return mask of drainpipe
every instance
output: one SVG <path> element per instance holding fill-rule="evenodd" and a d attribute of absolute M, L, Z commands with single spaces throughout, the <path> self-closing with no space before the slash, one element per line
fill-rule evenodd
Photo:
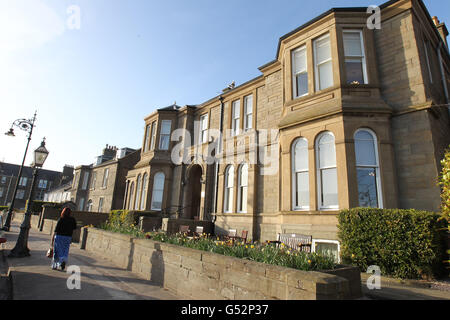
<path fill-rule="evenodd" d="M 442 58 L 441 49 L 443 45 L 443 42 L 441 41 L 440 40 L 439 45 L 437 51 L 440 69 L 442 81 L 443 83 L 444 92 L 446 100 L 446 103 L 449 104 L 449 96 L 446 78 L 445 75 Z M 448 112 L 450 117 L 450 106 L 447 106 Z"/>
<path fill-rule="evenodd" d="M 219 168 L 219 164 L 217 158 L 217 154 L 222 152 L 222 147 L 223 132 L 224 112 L 224 101 L 223 103 L 224 98 L 220 95 L 219 100 L 221 104 L 220 121 L 220 129 L 219 127 L 220 135 L 216 153 L 215 174 L 215 178 L 214 199 L 214 210 L 212 214 L 213 215 L 213 219 L 212 223 L 216 221 L 216 217 L 218 204 L 218 195 L 219 189 L 218 191 L 219 186 L 218 182 Z"/>

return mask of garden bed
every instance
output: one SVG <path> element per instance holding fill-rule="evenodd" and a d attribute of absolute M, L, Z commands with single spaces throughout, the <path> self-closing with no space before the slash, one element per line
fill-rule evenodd
<path fill-rule="evenodd" d="M 167 243 L 167 239 L 158 239 L 165 242 L 156 241 L 149 239 L 140 239 L 127 235 L 115 233 L 93 228 L 83 228 L 81 247 L 116 263 L 120 266 L 156 283 L 182 297 L 196 299 L 287 299 L 291 300 L 318 299 L 353 299 L 361 296 L 360 275 L 358 268 L 333 265 L 334 270 L 314 271 L 303 271 L 281 266 L 254 261 L 237 257 L 239 252 L 243 253 L 257 249 L 242 245 L 232 254 L 228 251 L 232 249 L 225 244 L 212 241 L 219 252 L 215 252 L 209 243 L 202 239 L 205 250 L 200 250 L 172 243 Z M 248 254 L 255 258 L 256 252 Z M 308 265 L 314 267 L 312 259 Z"/>

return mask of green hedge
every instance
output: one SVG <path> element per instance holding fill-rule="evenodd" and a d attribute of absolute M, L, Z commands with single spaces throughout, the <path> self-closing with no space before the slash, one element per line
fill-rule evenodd
<path fill-rule="evenodd" d="M 339 235 L 341 242 L 341 257 L 343 262 L 359 266 L 362 272 L 366 271 L 369 266 L 376 265 L 380 267 L 382 274 L 405 279 L 429 278 L 441 276 L 444 271 L 443 262 L 445 258 L 445 235 L 447 227 L 447 221 L 440 219 L 441 215 L 437 213 L 414 210 L 357 208 L 341 211 L 339 215 Z"/>
<path fill-rule="evenodd" d="M 39 213 L 42 211 L 43 207 L 43 205 L 51 205 L 56 208 L 62 208 L 62 204 L 58 203 L 49 202 L 34 200 L 32 202 L 31 208 L 31 212 L 34 213 Z M 28 204 L 28 201 L 27 202 Z"/>

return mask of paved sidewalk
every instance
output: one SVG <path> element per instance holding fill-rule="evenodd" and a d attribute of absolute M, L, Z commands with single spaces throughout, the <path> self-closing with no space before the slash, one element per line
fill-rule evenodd
<path fill-rule="evenodd" d="M 450 283 L 442 282 L 433 283 L 422 281 L 403 281 L 396 279 L 384 277 L 381 277 L 381 290 L 368 290 L 366 283 L 370 275 L 362 272 L 361 276 L 363 293 L 366 298 L 376 300 L 450 300 Z"/>
<path fill-rule="evenodd" d="M 50 244 L 50 237 L 31 228 L 29 236 L 28 246 L 31 252 L 31 257 L 23 258 L 6 258 L 12 275 L 13 295 L 13 300 L 145 300 L 176 300 L 180 299 L 166 290 L 153 284 L 149 281 L 142 279 L 129 271 L 119 268 L 107 260 L 94 256 L 79 248 L 76 244 L 71 244 L 68 266 L 73 265 L 79 266 L 81 270 L 81 290 L 69 290 L 66 285 L 69 275 L 65 272 L 52 270 L 50 266 L 50 259 L 45 256 Z M 19 223 L 12 223 L 11 232 L 5 234 L 8 241 L 4 246 L 5 257 L 14 246 L 19 232 Z"/>

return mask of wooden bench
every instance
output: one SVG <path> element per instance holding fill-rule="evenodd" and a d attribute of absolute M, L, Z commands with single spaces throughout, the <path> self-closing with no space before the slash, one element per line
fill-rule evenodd
<path fill-rule="evenodd" d="M 234 229 L 230 229 L 232 230 L 229 230 L 228 234 L 226 237 L 226 239 L 234 241 L 238 240 L 242 240 L 245 244 L 247 242 L 248 232 L 249 231 L 243 230 L 241 236 L 239 236 L 237 235 L 237 231 Z"/>
<path fill-rule="evenodd" d="M 277 241 L 270 241 L 270 243 L 274 243 L 278 245 L 278 246 L 282 243 L 293 250 L 297 250 L 303 252 L 311 252 L 312 244 L 312 236 L 310 236 L 299 234 L 278 234 L 277 239 Z"/>

